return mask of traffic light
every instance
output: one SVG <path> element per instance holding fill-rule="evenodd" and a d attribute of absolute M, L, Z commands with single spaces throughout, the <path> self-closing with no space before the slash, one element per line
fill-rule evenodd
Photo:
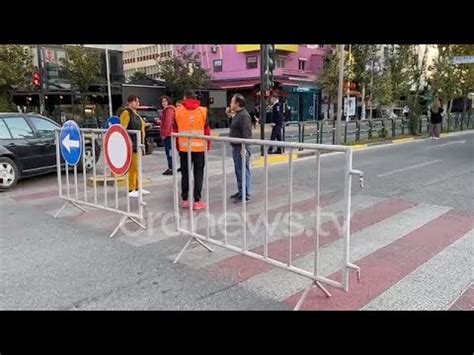
<path fill-rule="evenodd" d="M 40 88 L 41 86 L 41 75 L 39 71 L 37 71 L 33 73 L 33 84 L 36 88 Z"/>
<path fill-rule="evenodd" d="M 266 46 L 267 54 L 267 58 L 265 72 L 265 89 L 268 90 L 272 90 L 274 85 L 273 70 L 274 72 L 275 66 L 275 56 L 276 54 L 275 49 L 275 45 L 273 44 L 267 44 Z"/>

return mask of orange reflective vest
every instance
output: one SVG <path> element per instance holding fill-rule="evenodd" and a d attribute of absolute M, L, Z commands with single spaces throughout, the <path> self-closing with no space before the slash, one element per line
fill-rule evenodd
<path fill-rule="evenodd" d="M 188 110 L 183 107 L 176 108 L 175 118 L 179 133 L 185 133 L 197 135 L 204 135 L 207 118 L 207 108 L 201 106 L 194 110 Z M 204 152 L 207 148 L 207 140 L 192 138 L 189 143 L 187 137 L 179 137 L 178 142 L 180 152 L 188 152 L 188 148 L 189 144 L 192 152 Z"/>

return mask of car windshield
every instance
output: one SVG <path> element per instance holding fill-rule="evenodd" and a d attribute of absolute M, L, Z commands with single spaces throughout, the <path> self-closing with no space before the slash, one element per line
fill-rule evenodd
<path fill-rule="evenodd" d="M 147 120 L 152 120 L 156 118 L 159 118 L 159 114 L 158 110 L 139 110 L 137 111 L 139 115 Z"/>

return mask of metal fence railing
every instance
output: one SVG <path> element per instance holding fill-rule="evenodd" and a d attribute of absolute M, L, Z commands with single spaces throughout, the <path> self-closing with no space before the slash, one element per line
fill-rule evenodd
<path fill-rule="evenodd" d="M 320 288 L 328 297 L 332 296 L 323 284 L 349 291 L 349 274 L 352 269 L 357 271 L 358 280 L 360 280 L 360 268 L 351 262 L 350 249 L 351 200 L 352 178 L 355 175 L 359 176 L 362 188 L 363 172 L 353 169 L 353 151 L 351 147 L 339 145 L 332 145 L 286 142 L 279 142 L 264 140 L 208 136 L 183 133 L 173 133 L 173 137 L 187 138 L 188 145 L 187 153 L 180 152 L 182 158 L 187 156 L 188 171 L 191 171 L 191 140 L 202 140 L 222 143 L 222 206 L 219 202 L 218 219 L 213 214 L 213 220 L 217 219 L 224 230 L 217 235 L 211 232 L 210 222 L 209 177 L 207 172 L 208 164 L 205 164 L 204 181 L 205 190 L 203 196 L 206 203 L 206 209 L 201 212 L 194 212 L 193 203 L 189 203 L 189 208 L 180 213 L 177 168 L 178 155 L 176 139 L 172 139 L 173 173 L 173 187 L 175 218 L 178 231 L 190 238 L 175 259 L 176 264 L 190 244 L 194 241 L 209 251 L 213 251 L 209 245 L 215 245 L 297 274 L 310 279 L 311 283 L 303 293 L 295 309 L 299 309 L 310 289 L 315 286 Z M 242 229 L 236 234 L 228 231 L 228 221 L 229 217 L 227 204 L 226 171 L 225 159 L 226 155 L 226 143 L 240 144 L 242 171 L 246 171 L 247 159 L 251 159 L 247 153 L 249 145 L 264 147 L 264 179 L 263 183 L 264 199 L 264 207 L 262 211 L 265 230 L 261 238 L 251 233 L 251 222 L 247 212 L 247 203 L 245 198 L 242 199 L 241 221 L 238 222 Z M 344 181 L 341 187 L 344 191 L 343 208 L 343 228 L 341 232 L 343 239 L 343 247 L 340 251 L 342 278 L 340 282 L 321 275 L 320 259 L 321 211 L 320 197 L 321 193 L 321 152 L 342 152 L 344 157 Z M 293 209 L 294 162 L 293 151 L 300 149 L 314 150 L 316 154 L 314 168 L 316 175 L 314 190 L 314 198 L 316 203 L 314 225 L 315 229 L 314 242 L 313 266 L 311 271 L 298 267 L 293 250 L 296 236 L 292 226 L 295 219 Z M 269 252 L 269 245 L 274 236 L 270 236 L 269 208 L 276 197 L 269 193 L 269 169 L 268 146 L 283 148 L 289 151 L 288 168 L 288 230 L 280 237 L 284 243 L 285 260 L 279 260 Z M 188 183 L 188 190 L 190 194 L 188 201 L 193 201 L 193 192 L 195 182 L 190 172 Z M 242 172 L 242 196 L 246 196 L 246 174 Z M 206 226 L 197 227 L 197 219 L 201 216 L 205 216 Z M 204 159 L 207 163 L 208 152 L 204 150 Z M 258 248 L 250 248 L 251 243 L 257 244 Z"/>
<path fill-rule="evenodd" d="M 345 144 L 356 143 L 362 141 L 369 141 L 375 139 L 390 138 L 394 139 L 397 137 L 409 135 L 411 134 L 410 120 L 403 117 L 395 118 L 379 118 L 359 120 L 343 121 L 342 124 L 343 135 L 341 138 Z M 287 122 L 283 133 L 284 141 L 307 143 L 335 144 L 335 140 L 336 120 L 309 120 L 307 121 L 297 121 Z M 444 114 L 442 125 L 442 132 L 461 131 L 474 128 L 474 115 L 471 111 L 470 113 L 452 113 L 450 119 Z M 431 129 L 430 117 L 423 115 L 418 119 L 418 134 L 429 134 Z"/>

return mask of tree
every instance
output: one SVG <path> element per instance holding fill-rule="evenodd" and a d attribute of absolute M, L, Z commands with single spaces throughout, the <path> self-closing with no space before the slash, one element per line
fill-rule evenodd
<path fill-rule="evenodd" d="M 366 88 L 370 82 L 372 73 L 368 68 L 371 67 L 371 61 L 374 60 L 376 52 L 376 45 L 352 45 L 352 52 L 354 59 L 353 69 L 354 77 L 355 82 L 359 83 L 362 89 L 362 117 L 365 118 L 365 104 Z"/>
<path fill-rule="evenodd" d="M 90 50 L 88 50 L 81 45 L 77 46 L 70 46 L 66 47 L 67 60 L 61 58 L 61 64 L 62 64 L 65 76 L 71 81 L 72 85 L 76 86 L 81 93 L 88 93 L 90 85 L 103 81 L 100 77 L 100 57 L 98 52 Z M 84 96 L 83 103 L 87 103 L 87 96 Z"/>
<path fill-rule="evenodd" d="M 392 105 L 393 101 L 393 93 L 392 89 L 393 85 L 392 80 L 392 74 L 389 68 L 385 68 L 380 74 L 375 76 L 374 79 L 373 96 L 373 100 L 377 102 L 377 105 L 382 106 L 388 106 Z"/>
<path fill-rule="evenodd" d="M 323 70 L 322 75 L 318 78 L 316 82 L 318 86 L 320 86 L 325 96 L 327 96 L 328 104 L 328 109 L 331 107 L 332 102 L 337 99 L 338 91 L 338 86 L 339 82 L 338 73 L 339 68 L 337 51 L 333 50 L 333 51 L 325 60 L 323 66 Z M 329 110 L 332 114 L 330 118 L 334 120 L 334 111 Z"/>
<path fill-rule="evenodd" d="M 420 117 L 424 109 L 420 102 L 420 96 L 423 86 L 426 85 L 427 80 L 426 76 L 428 67 L 427 63 L 428 45 L 423 46 L 417 45 L 401 45 L 400 48 L 403 61 L 403 66 L 400 70 L 404 79 L 400 83 L 398 93 L 406 96 L 409 109 L 410 128 L 411 134 L 418 134 Z"/>
<path fill-rule="evenodd" d="M 208 71 L 200 67 L 200 54 L 189 52 L 183 47 L 178 49 L 176 55 L 170 58 L 158 62 L 159 66 L 159 77 L 165 81 L 170 95 L 176 98 L 181 98 L 184 92 L 190 89 L 194 90 L 201 89 L 205 89 L 208 87 L 210 78 Z"/>
<path fill-rule="evenodd" d="M 454 56 L 470 55 L 474 54 L 474 45 L 438 45 L 438 58 L 434 60 L 434 64 L 430 68 L 433 72 L 432 82 L 434 93 L 439 94 L 443 101 L 448 120 L 451 120 L 451 113 L 452 103 L 455 98 L 460 97 L 466 97 L 464 111 L 466 110 L 467 100 L 467 95 L 474 87 L 474 68 L 470 65 L 457 64 L 453 63 Z"/>
<path fill-rule="evenodd" d="M 31 87 L 33 68 L 31 55 L 26 47 L 21 45 L 0 45 L 0 111 L 9 111 L 13 110 L 12 93 L 11 89 L 15 87 Z"/>
<path fill-rule="evenodd" d="M 149 78 L 146 74 L 145 72 L 141 71 L 136 71 L 130 78 L 131 81 L 143 80 Z"/>

